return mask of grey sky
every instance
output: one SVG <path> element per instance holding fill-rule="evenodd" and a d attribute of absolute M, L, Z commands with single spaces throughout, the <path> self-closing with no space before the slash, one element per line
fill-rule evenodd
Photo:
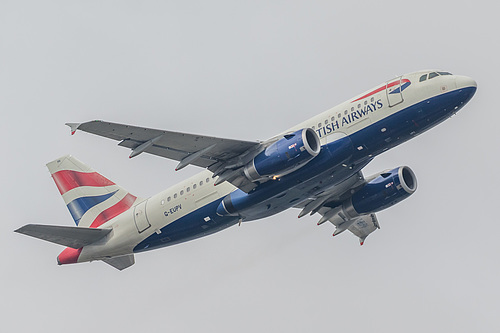
<path fill-rule="evenodd" d="M 497 169 L 499 136 L 496 76 L 499 72 L 497 33 L 500 27 L 491 1 L 420 1 L 411 3 L 398 1 L 355 2 L 309 1 L 17 1 L 0 1 L 0 94 L 2 158 L 2 221 L 0 235 L 2 265 L 1 296 L 2 327 L 17 331 L 71 332 L 112 331 L 231 332 L 402 332 L 491 332 L 499 330 L 500 280 L 497 204 L 500 184 Z M 316 226 L 317 216 L 298 219 L 295 209 L 270 218 L 233 228 L 199 240 L 135 256 L 137 264 L 121 273 L 100 262 L 58 267 L 55 258 L 63 248 L 11 232 L 25 223 L 72 225 L 72 221 L 44 164 L 69 152 L 138 196 L 150 196 L 199 171 L 194 166 L 175 173 L 176 162 L 144 155 L 129 161 L 128 152 L 111 141 L 82 133 L 71 137 L 64 123 L 99 119 L 165 129 L 249 140 L 264 139 L 397 75 L 433 67 L 473 77 L 479 84 L 475 98 L 459 114 L 427 133 L 378 157 L 364 171 L 368 175 L 390 167 L 409 165 L 416 173 L 420 186 L 413 197 L 378 215 L 382 229 L 370 235 L 362 248 L 355 236 L 345 233 L 333 240 L 331 225 Z"/>

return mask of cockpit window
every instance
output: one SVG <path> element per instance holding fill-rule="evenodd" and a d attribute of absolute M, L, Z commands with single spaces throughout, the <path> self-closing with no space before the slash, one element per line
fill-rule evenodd
<path fill-rule="evenodd" d="M 431 72 L 430 74 L 429 72 L 429 79 L 431 79 L 438 76 L 439 75 L 435 72 Z"/>
<path fill-rule="evenodd" d="M 429 74 L 425 74 L 420 77 L 419 81 L 422 82 L 428 80 L 426 79 L 431 79 L 437 77 L 437 76 L 452 75 L 451 73 L 447 72 L 430 72 Z"/>

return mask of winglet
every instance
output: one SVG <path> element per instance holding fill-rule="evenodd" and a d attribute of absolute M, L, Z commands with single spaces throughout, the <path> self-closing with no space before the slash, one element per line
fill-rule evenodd
<path fill-rule="evenodd" d="M 74 135 L 78 128 L 81 124 L 82 123 L 66 123 L 65 125 L 69 126 L 71 130 L 71 135 Z"/>

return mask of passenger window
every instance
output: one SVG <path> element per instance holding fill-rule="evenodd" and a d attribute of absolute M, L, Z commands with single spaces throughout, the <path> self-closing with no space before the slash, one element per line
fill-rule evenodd
<path fill-rule="evenodd" d="M 175 193 L 173 197 L 175 198 L 173 199 L 177 198 L 177 193 Z"/>
<path fill-rule="evenodd" d="M 371 102 L 374 102 L 374 97 L 372 97 L 371 100 Z"/>
<path fill-rule="evenodd" d="M 324 123 L 326 124 L 324 125 L 328 124 L 328 119 L 326 119 Z"/>
<path fill-rule="evenodd" d="M 312 126 L 312 129 L 315 130 L 315 126 Z"/>
<path fill-rule="evenodd" d="M 438 76 L 438 74 L 434 72 L 433 72 L 429 74 L 429 79 L 431 79 Z"/>
<path fill-rule="evenodd" d="M 333 121 L 334 123 L 335 118 L 333 115 L 331 118 L 332 123 Z"/>
<path fill-rule="evenodd" d="M 203 181 L 200 181 L 199 185 L 202 186 L 203 185 Z"/>
<path fill-rule="evenodd" d="M 190 188 L 189 186 L 186 190 L 186 192 L 190 192 Z"/>
<path fill-rule="evenodd" d="M 347 115 L 348 113 L 347 109 L 346 111 L 345 109 L 344 114 Z"/>
<path fill-rule="evenodd" d="M 209 178 L 206 178 L 206 183 L 209 183 Z"/>
<path fill-rule="evenodd" d="M 197 185 L 195 184 L 193 184 L 193 189 L 194 191 L 197 187 Z"/>
<path fill-rule="evenodd" d="M 181 190 L 180 193 L 181 197 L 184 193 L 184 190 Z"/>
<path fill-rule="evenodd" d="M 427 81 L 427 74 L 425 74 L 421 76 L 419 80 L 421 82 L 425 81 L 426 79 Z"/>
<path fill-rule="evenodd" d="M 318 123 L 318 128 L 321 128 L 322 126 L 322 124 L 320 123 Z"/>
<path fill-rule="evenodd" d="M 338 118 L 341 118 L 342 116 L 340 112 L 338 115 Z"/>
<path fill-rule="evenodd" d="M 167 202 L 170 202 L 171 201 L 171 197 L 170 196 L 167 198 Z"/>
<path fill-rule="evenodd" d="M 352 113 L 354 111 L 354 107 L 352 107 L 351 110 Z"/>

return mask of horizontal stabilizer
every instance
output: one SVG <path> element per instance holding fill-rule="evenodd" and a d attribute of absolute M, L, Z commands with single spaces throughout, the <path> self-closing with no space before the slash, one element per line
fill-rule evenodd
<path fill-rule="evenodd" d="M 133 254 L 128 254 L 130 255 L 126 255 L 112 258 L 108 259 L 103 259 L 103 263 L 104 262 L 108 264 L 121 271 L 122 270 L 131 266 L 135 263 L 135 259 Z"/>
<path fill-rule="evenodd" d="M 103 238 L 110 233 L 112 229 L 101 229 L 80 227 L 64 226 L 40 225 L 32 224 L 28 224 L 14 231 L 16 232 L 37 238 L 72 248 L 77 249 L 93 243 Z"/>

